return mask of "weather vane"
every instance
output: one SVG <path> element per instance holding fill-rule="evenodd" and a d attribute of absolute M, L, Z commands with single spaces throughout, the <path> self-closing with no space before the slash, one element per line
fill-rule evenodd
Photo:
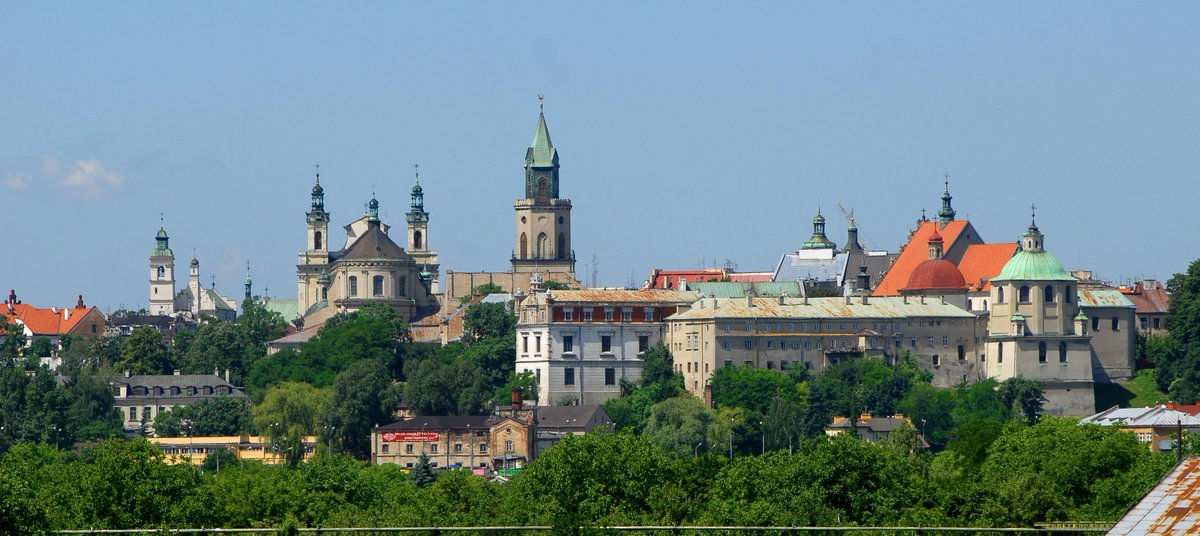
<path fill-rule="evenodd" d="M 416 180 L 416 182 L 419 186 L 419 163 L 414 163 L 414 172 Z"/>
<path fill-rule="evenodd" d="M 319 185 L 319 179 L 320 175 L 319 172 L 320 164 L 316 162 L 315 166 L 316 172 L 316 180 Z"/>

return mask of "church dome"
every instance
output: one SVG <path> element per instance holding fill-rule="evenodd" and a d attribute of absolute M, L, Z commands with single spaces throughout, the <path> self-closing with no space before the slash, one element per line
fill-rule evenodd
<path fill-rule="evenodd" d="M 992 282 L 1015 280 L 1026 281 L 1072 281 L 1076 279 L 1064 270 L 1060 262 L 1051 254 L 1045 251 L 1036 251 L 1020 250 L 1005 265 L 998 276 L 992 279 Z"/>
<path fill-rule="evenodd" d="M 314 186 L 312 190 L 312 195 L 317 196 L 323 195 L 323 188 L 320 184 L 318 178 L 318 181 Z"/>
<path fill-rule="evenodd" d="M 944 259 L 929 259 L 918 265 L 911 274 L 906 287 L 900 290 L 908 291 L 927 290 L 966 290 L 968 286 L 960 270 L 952 263 Z"/>

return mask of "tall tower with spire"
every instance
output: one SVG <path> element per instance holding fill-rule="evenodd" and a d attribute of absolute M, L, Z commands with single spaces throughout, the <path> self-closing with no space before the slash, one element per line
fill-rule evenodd
<path fill-rule="evenodd" d="M 526 154 L 525 163 L 525 197 L 516 201 L 514 206 L 516 213 L 516 242 L 512 258 L 512 270 L 517 273 L 547 272 L 568 273 L 574 279 L 575 259 L 571 243 L 570 220 L 571 200 L 559 197 L 559 157 L 550 137 L 544 116 L 544 112 L 540 112 L 533 141 Z M 542 99 L 539 94 L 539 106 Z"/>
<path fill-rule="evenodd" d="M 430 292 L 438 294 L 438 275 L 439 263 L 437 253 L 430 250 L 428 233 L 429 213 L 425 210 L 423 189 L 420 184 L 419 166 L 414 166 L 415 172 L 415 181 L 411 191 L 411 204 L 410 209 L 406 214 L 408 242 L 408 252 L 421 268 L 420 277 L 430 283 Z"/>
<path fill-rule="evenodd" d="M 155 238 L 156 244 L 149 259 L 150 265 L 150 315 L 170 315 L 174 313 L 175 282 L 174 273 L 174 260 L 173 253 L 169 246 L 169 238 L 160 215 L 160 229 Z"/>
<path fill-rule="evenodd" d="M 252 299 L 252 282 L 250 272 L 250 263 L 251 262 L 247 261 L 247 268 L 246 275 L 244 283 L 244 300 L 247 302 Z"/>
<path fill-rule="evenodd" d="M 320 183 L 319 165 L 314 185 L 311 191 L 311 209 L 306 213 L 307 235 L 306 249 L 300 253 L 297 267 L 298 277 L 298 308 L 302 312 L 321 299 L 319 286 L 317 280 L 330 263 L 328 230 L 330 217 L 324 206 L 324 190 Z"/>
<path fill-rule="evenodd" d="M 948 182 L 949 174 L 945 173 L 945 188 L 942 197 L 942 206 L 937 214 L 939 219 L 940 226 L 944 228 L 947 224 L 955 219 L 956 213 L 951 204 L 952 197 L 948 189 Z"/>

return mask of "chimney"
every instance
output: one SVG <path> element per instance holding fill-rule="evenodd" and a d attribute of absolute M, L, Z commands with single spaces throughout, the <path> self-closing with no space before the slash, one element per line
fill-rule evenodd
<path fill-rule="evenodd" d="M 680 277 L 679 280 L 679 290 L 682 291 L 686 291 L 688 290 L 686 277 Z"/>
<path fill-rule="evenodd" d="M 908 305 L 909 303 L 909 298 L 907 294 L 903 294 L 905 295 L 902 295 L 903 300 L 903 304 Z"/>
<path fill-rule="evenodd" d="M 862 293 L 861 296 L 861 304 L 866 305 L 870 304 L 869 303 L 869 294 L 867 293 Z"/>
<path fill-rule="evenodd" d="M 851 305 L 852 303 L 852 296 L 848 294 L 847 293 L 844 297 L 845 303 L 847 305 Z"/>
<path fill-rule="evenodd" d="M 131 374 L 130 370 L 126 369 L 123 373 L 125 378 L 129 378 L 131 375 Z"/>
<path fill-rule="evenodd" d="M 10 294 L 8 298 L 8 303 L 12 304 L 16 304 L 17 302 L 16 294 L 15 293 L 15 289 L 10 289 Z"/>
<path fill-rule="evenodd" d="M 230 382 L 230 369 L 226 368 L 224 372 L 224 379 L 227 383 Z"/>
<path fill-rule="evenodd" d="M 870 290 L 870 276 L 867 272 L 867 267 L 863 265 L 859 267 L 859 273 L 857 276 L 857 290 L 865 293 Z"/>
<path fill-rule="evenodd" d="M 173 371 L 173 375 L 176 376 L 180 376 L 181 374 L 181 370 L 179 369 L 174 369 Z"/>
<path fill-rule="evenodd" d="M 522 391 L 520 387 L 514 387 L 511 392 L 511 402 L 512 416 L 515 418 L 522 407 Z"/>
<path fill-rule="evenodd" d="M 77 309 L 81 309 L 85 308 L 84 302 L 81 293 L 78 297 L 77 301 L 76 306 Z"/>
<path fill-rule="evenodd" d="M 805 292 L 803 296 L 803 305 L 809 305 L 809 298 L 807 294 L 807 292 Z"/>
<path fill-rule="evenodd" d="M 753 308 L 755 305 L 753 299 L 754 301 L 753 295 L 749 293 L 747 293 L 746 298 L 746 303 L 747 307 L 749 307 Z"/>
<path fill-rule="evenodd" d="M 920 297 L 920 303 L 921 305 L 925 305 L 926 303 L 924 294 L 921 294 Z"/>
<path fill-rule="evenodd" d="M 219 368 L 215 367 L 214 367 L 214 370 L 213 375 L 216 376 L 220 377 Z"/>

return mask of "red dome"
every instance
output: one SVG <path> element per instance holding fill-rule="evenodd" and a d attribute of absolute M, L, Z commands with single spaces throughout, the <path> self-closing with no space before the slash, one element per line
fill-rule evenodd
<path fill-rule="evenodd" d="M 929 290 L 952 290 L 967 289 L 968 287 L 960 270 L 952 263 L 944 259 L 932 259 L 921 262 L 912 272 L 905 288 L 899 289 L 906 291 Z"/>

